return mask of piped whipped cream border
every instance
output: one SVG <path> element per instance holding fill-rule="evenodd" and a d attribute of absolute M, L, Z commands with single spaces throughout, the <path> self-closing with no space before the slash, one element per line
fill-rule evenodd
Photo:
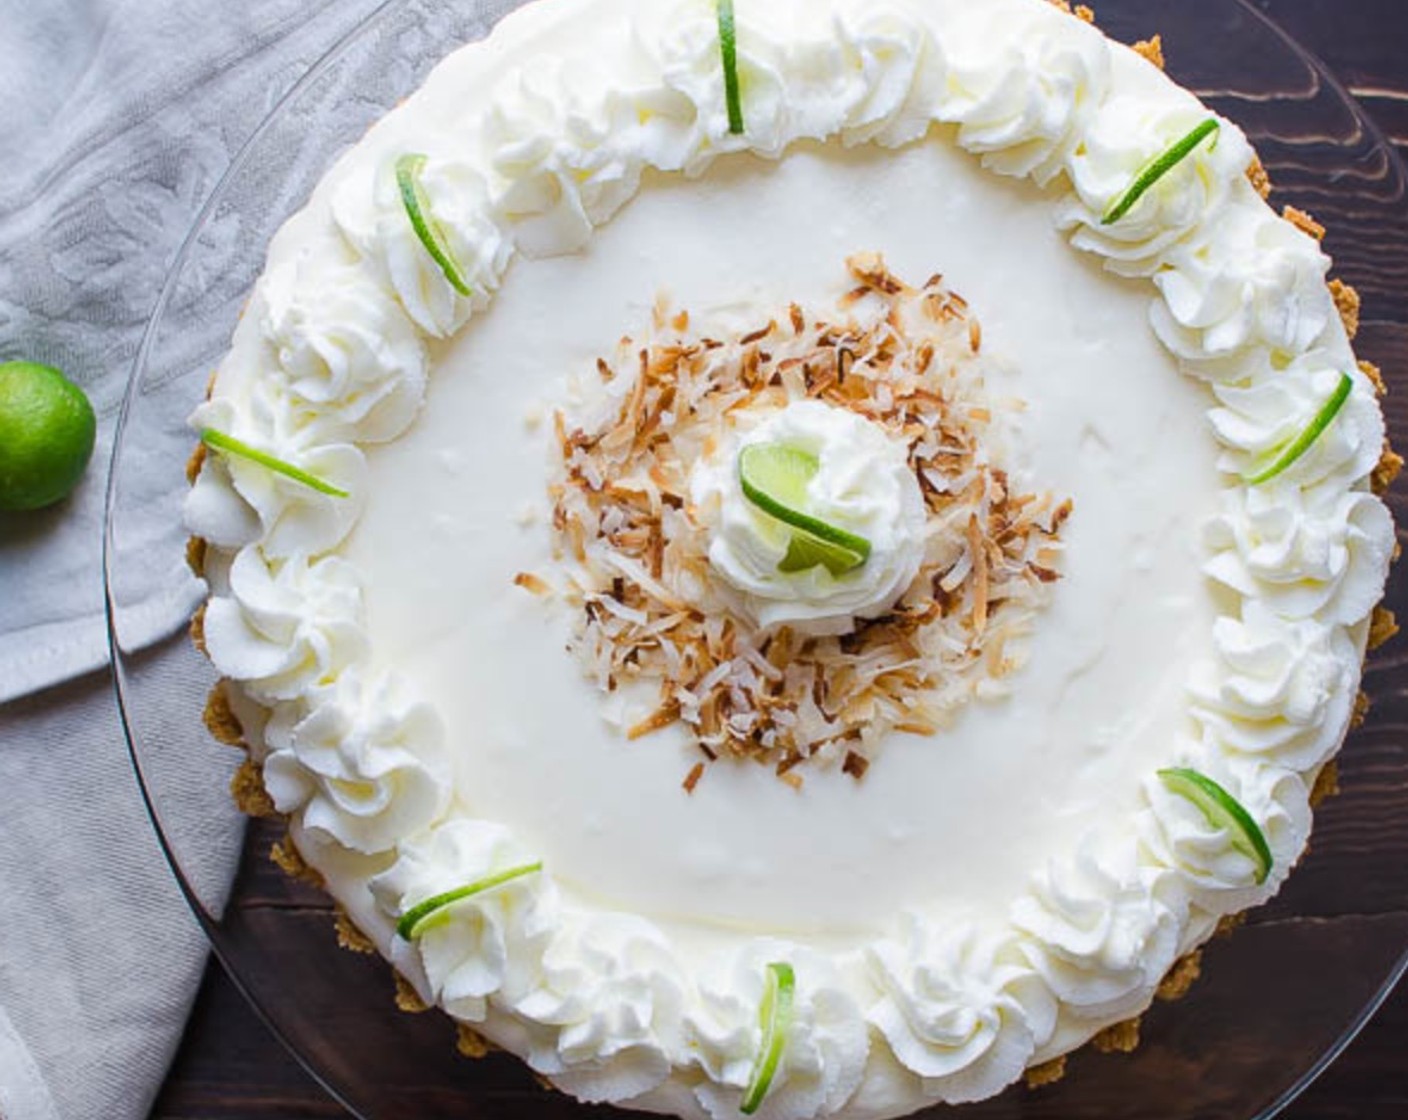
<path fill-rule="evenodd" d="M 758 1004 L 767 960 L 789 959 L 798 977 L 795 1010 L 781 1064 L 760 1117 L 896 1116 L 932 1101 L 977 1101 L 1148 1005 L 1164 973 L 1229 914 L 1270 898 L 1304 849 L 1310 826 L 1308 786 L 1347 733 L 1369 615 L 1381 595 L 1395 540 L 1389 513 L 1367 486 L 1385 439 L 1374 388 L 1359 370 L 1325 284 L 1329 263 L 1316 242 L 1270 210 L 1246 179 L 1254 152 L 1231 122 L 1111 226 L 1100 219 L 1146 162 L 1209 112 L 1138 56 L 1040 0 L 779 0 L 737 6 L 747 132 L 729 134 L 712 2 L 540 0 L 505 19 L 488 41 L 459 50 L 396 113 L 395 150 L 381 125 L 337 166 L 279 237 L 211 395 L 192 420 L 256 445 L 352 493 L 339 501 L 236 458 L 208 457 L 186 504 L 189 530 L 208 541 L 205 642 L 216 668 L 241 686 L 252 753 L 299 846 L 358 924 L 419 991 L 578 1097 L 694 1116 L 734 1116 L 759 1042 Z M 639 916 L 591 911 L 561 896 L 549 871 L 510 882 L 409 943 L 394 935 L 395 917 L 430 896 L 533 858 L 502 824 L 466 817 L 455 801 L 455 767 L 437 717 L 403 678 L 371 667 L 359 573 L 335 552 L 360 515 L 367 486 L 363 446 L 397 438 L 414 419 L 427 387 L 429 340 L 448 337 L 485 310 L 514 257 L 572 253 L 637 192 L 646 168 L 701 176 L 717 158 L 745 150 L 776 158 L 802 138 L 861 144 L 957 143 L 997 174 L 1034 179 L 1075 248 L 1151 292 L 1150 324 L 1187 376 L 1205 384 L 1226 483 L 1220 512 L 1206 528 L 1206 570 L 1226 606 L 1188 687 L 1190 726 L 1166 762 L 1203 771 L 1235 795 L 1264 830 L 1276 860 L 1271 878 L 1257 886 L 1252 863 L 1151 774 L 1135 819 L 1101 822 L 1073 852 L 1053 856 L 999 927 L 900 914 L 892 934 L 846 954 L 758 938 L 693 973 L 658 928 Z M 460 296 L 419 243 L 405 215 L 389 165 L 403 151 L 425 152 L 424 188 L 474 295 Z M 1347 405 L 1306 456 L 1260 487 L 1240 480 L 1307 424 L 1344 372 L 1355 382 Z"/>

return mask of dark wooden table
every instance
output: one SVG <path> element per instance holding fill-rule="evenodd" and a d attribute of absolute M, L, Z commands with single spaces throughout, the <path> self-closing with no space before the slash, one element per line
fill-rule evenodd
<path fill-rule="evenodd" d="M 210 966 L 183 1045 L 152 1114 L 154 1120 L 299 1120 L 347 1115 L 308 1076 L 257 1019 L 216 964 Z M 1253 0 L 1289 32 L 1318 55 L 1364 105 L 1406 158 L 1408 154 L 1408 0 Z M 1286 1120 L 1401 1120 L 1408 1115 L 1408 987 L 1397 991 L 1346 1054 L 1285 1115 Z M 1408 307 L 1374 308 L 1375 315 L 1399 338 L 1398 349 L 1408 362 Z"/>

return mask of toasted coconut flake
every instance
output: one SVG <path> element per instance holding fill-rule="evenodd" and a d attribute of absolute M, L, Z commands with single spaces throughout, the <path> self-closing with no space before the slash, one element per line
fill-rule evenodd
<path fill-rule="evenodd" d="M 974 630 L 980 634 L 985 630 L 988 618 L 989 598 L 989 578 L 985 540 L 977 516 L 973 515 L 969 520 L 968 537 L 970 560 L 974 571 L 973 592 L 974 605 L 972 616 Z"/>
<path fill-rule="evenodd" d="M 545 580 L 535 574 L 520 572 L 514 578 L 515 585 L 539 597 L 545 597 L 551 594 L 553 588 Z"/>
<path fill-rule="evenodd" d="M 692 793 L 703 776 L 705 769 L 705 762 L 698 762 L 692 768 L 683 783 L 683 787 L 687 793 Z"/>
<path fill-rule="evenodd" d="M 837 315 L 817 315 L 791 304 L 784 317 L 726 339 L 689 336 L 689 318 L 658 307 L 650 339 L 624 338 L 612 359 L 601 358 L 581 416 L 556 418 L 562 475 L 550 489 L 557 557 L 567 568 L 556 592 L 579 608 L 573 646 L 604 693 L 627 681 L 657 685 L 660 705 L 624 732 L 633 740 L 682 722 L 706 757 L 752 758 L 797 787 L 806 765 L 838 766 L 859 779 L 888 729 L 932 736 L 970 699 L 1002 695 L 1001 681 L 1022 664 L 1022 641 L 1060 573 L 1060 530 L 1072 503 L 1021 491 L 995 460 L 985 434 L 1002 412 L 985 395 L 978 323 L 938 276 L 918 291 L 890 273 L 878 253 L 848 261 L 854 286 Z M 863 414 L 906 443 L 928 507 L 933 538 L 953 542 L 935 552 L 893 612 L 843 636 L 809 637 L 786 627 L 764 633 L 709 565 L 710 520 L 717 511 L 696 509 L 687 498 L 692 464 L 717 452 L 721 436 L 744 410 L 778 408 L 804 398 Z M 692 791 L 706 767 L 699 762 L 684 781 Z"/>
<path fill-rule="evenodd" d="M 679 703 L 672 701 L 662 706 L 648 717 L 629 728 L 627 732 L 627 739 L 636 740 L 678 722 L 681 715 L 681 707 Z"/>

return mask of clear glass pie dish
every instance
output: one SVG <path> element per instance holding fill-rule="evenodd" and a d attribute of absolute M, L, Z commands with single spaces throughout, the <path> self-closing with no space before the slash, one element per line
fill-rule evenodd
<path fill-rule="evenodd" d="M 511 2 L 461 6 L 392 0 L 314 68 L 267 119 L 214 194 L 174 264 L 136 364 L 119 431 L 109 505 L 107 574 L 113 653 L 123 718 L 140 778 L 174 871 L 232 976 L 300 1060 L 356 1115 L 371 1117 L 582 1113 L 581 1105 L 541 1090 L 518 1062 L 497 1056 L 473 1062 L 456 1055 L 453 1024 L 441 1015 L 408 1016 L 395 1009 L 390 971 L 377 959 L 336 951 L 330 903 L 315 888 L 284 875 L 267 857 L 283 829 L 269 821 L 244 824 L 224 793 L 241 757 L 205 734 L 200 715 L 217 674 L 182 637 L 150 646 L 132 589 L 161 557 L 146 528 L 154 523 L 177 524 L 191 435 L 178 418 L 199 400 L 263 262 L 264 247 L 339 152 L 417 85 L 429 67 L 455 44 L 484 35 Z M 1132 1056 L 1077 1055 L 1065 1082 L 1035 1093 L 1020 1088 L 966 1110 L 973 1116 L 1139 1117 L 1271 1116 L 1346 1044 L 1408 963 L 1408 876 L 1404 747 L 1397 739 L 1400 670 L 1391 646 L 1369 662 L 1365 685 L 1376 706 L 1342 754 L 1342 792 L 1319 812 L 1312 851 L 1277 901 L 1251 914 L 1243 930 L 1209 947 L 1203 978 L 1185 1000 L 1156 1007 L 1145 1019 L 1142 1044 Z M 1403 366 L 1391 333 L 1375 331 L 1373 309 L 1408 297 L 1403 271 L 1382 263 L 1408 245 L 1404 171 L 1373 126 L 1320 66 L 1240 0 L 1192 0 L 1172 8 L 1151 0 L 1109 0 L 1099 13 L 1106 31 L 1127 42 L 1161 31 L 1173 75 L 1247 130 L 1278 187 L 1277 199 L 1313 213 L 1328 226 L 1338 275 L 1361 289 L 1369 313 L 1359 350 L 1389 369 Z M 146 483 L 152 462 L 169 467 L 170 486 L 154 494 Z M 1389 607 L 1404 606 L 1401 574 L 1389 588 Z M 1405 420 L 1389 415 L 1399 441 Z"/>

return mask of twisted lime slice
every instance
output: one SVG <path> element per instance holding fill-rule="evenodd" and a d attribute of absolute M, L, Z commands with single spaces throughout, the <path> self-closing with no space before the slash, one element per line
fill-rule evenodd
<path fill-rule="evenodd" d="M 734 5 L 733 0 L 717 0 L 717 13 L 728 119 L 730 134 L 743 135 L 745 128 L 741 104 L 740 85 L 737 64 L 737 44 Z"/>
<path fill-rule="evenodd" d="M 434 917 L 456 902 L 482 893 L 513 880 L 541 871 L 544 863 L 540 861 L 529 864 L 515 866 L 488 876 L 461 887 L 428 898 L 404 913 L 397 923 L 396 931 L 399 936 L 408 941 L 415 939 L 423 932 Z"/>
<path fill-rule="evenodd" d="M 792 535 L 787 554 L 778 566 L 781 572 L 798 572 L 822 565 L 837 578 L 863 565 L 870 556 L 872 546 L 868 540 L 803 512 L 807 499 L 807 486 L 820 468 L 816 456 L 804 450 L 778 443 L 759 443 L 745 446 L 739 454 L 738 467 L 742 491 L 750 502 L 791 529 Z"/>
<path fill-rule="evenodd" d="M 1244 481 L 1250 486 L 1260 485 L 1278 476 L 1303 456 L 1333 421 L 1349 398 L 1353 387 L 1352 378 L 1347 374 L 1342 373 L 1335 390 L 1303 431 L 1287 444 L 1270 464 L 1260 471 L 1250 475 L 1244 475 Z"/>
<path fill-rule="evenodd" d="M 1158 770 L 1158 777 L 1169 791 L 1185 798 L 1201 811 L 1210 826 L 1227 833 L 1232 847 L 1252 860 L 1256 867 L 1255 880 L 1258 885 L 1265 882 L 1272 868 L 1273 858 L 1269 845 L 1262 830 L 1240 802 L 1215 781 L 1197 771 L 1185 768 Z"/>
<path fill-rule="evenodd" d="M 211 428 L 204 428 L 200 434 L 201 441 L 208 447 L 258 464 L 273 472 L 289 478 L 323 494 L 339 498 L 349 498 L 349 493 L 304 470 L 231 436 Z"/>
<path fill-rule="evenodd" d="M 454 257 L 444 230 L 434 218 L 428 197 L 421 181 L 421 175 L 427 162 L 426 155 L 413 153 L 400 156 L 395 163 L 395 173 L 402 201 L 413 229 L 427 252 L 441 269 L 447 281 L 462 295 L 469 296 L 472 291 Z"/>
<path fill-rule="evenodd" d="M 1209 117 L 1163 152 L 1148 162 L 1137 175 L 1133 183 L 1107 210 L 1102 218 L 1102 225 L 1111 225 L 1123 218 L 1149 189 L 1192 153 L 1206 138 L 1220 130 L 1220 121 Z"/>
<path fill-rule="evenodd" d="M 785 1049 L 787 1032 L 791 1024 L 795 989 L 794 969 L 787 962 L 772 962 L 767 965 L 766 984 L 759 1012 L 762 1040 L 738 1110 L 745 1115 L 752 1115 L 760 1107 L 772 1084 Z"/>

